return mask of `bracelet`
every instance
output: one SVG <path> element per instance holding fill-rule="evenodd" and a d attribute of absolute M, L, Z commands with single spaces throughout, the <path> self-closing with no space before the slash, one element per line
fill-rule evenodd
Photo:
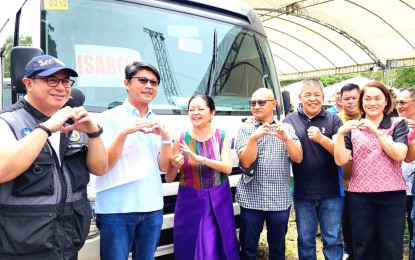
<path fill-rule="evenodd" d="M 172 139 L 168 139 L 170 140 L 162 140 L 162 143 L 165 144 L 171 144 L 172 143 Z"/>
<path fill-rule="evenodd" d="M 376 135 L 377 138 L 379 138 L 383 136 L 384 136 L 385 133 L 381 130 L 377 130 Z"/>
<path fill-rule="evenodd" d="M 204 165 L 206 161 L 206 157 L 203 157 L 202 161 L 197 163 L 200 165 Z"/>
<path fill-rule="evenodd" d="M 49 138 L 52 134 L 51 130 L 45 126 L 41 124 L 37 125 L 36 128 L 42 129 L 44 131 L 48 134 L 48 136 Z"/>

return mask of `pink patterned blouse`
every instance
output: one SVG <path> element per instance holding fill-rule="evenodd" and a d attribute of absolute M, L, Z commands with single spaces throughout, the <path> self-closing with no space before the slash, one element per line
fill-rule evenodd
<path fill-rule="evenodd" d="M 402 190 L 406 190 L 406 185 L 402 175 L 401 163 L 394 160 L 387 155 L 376 136 L 370 132 L 358 130 L 351 130 L 351 140 L 353 157 L 352 174 L 348 192 L 381 192 Z M 387 138 L 393 137 L 394 141 L 406 143 L 405 140 L 408 130 L 407 126 L 402 124 L 402 118 L 393 118 L 391 119 L 385 117 L 381 124 L 389 128 L 378 128 L 384 132 Z M 388 119 L 392 123 L 387 124 Z M 350 139 L 345 142 L 350 141 Z"/>

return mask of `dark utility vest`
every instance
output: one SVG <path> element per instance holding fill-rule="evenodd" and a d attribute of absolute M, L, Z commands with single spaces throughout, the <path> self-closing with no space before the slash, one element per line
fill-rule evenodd
<path fill-rule="evenodd" d="M 70 259 L 76 256 L 78 251 L 83 245 L 89 230 L 91 218 L 91 208 L 87 198 L 86 189 L 89 179 L 89 171 L 86 164 L 87 142 L 86 135 L 75 131 L 60 135 L 60 148 L 57 154 L 48 139 L 39 155 L 28 169 L 13 180 L 0 185 L 0 259 Z M 9 126 L 18 141 L 35 129 L 36 125 L 49 119 L 31 106 L 27 101 L 23 100 L 0 112 L 0 120 L 4 120 Z M 22 159 L 26 154 L 20 154 Z"/>

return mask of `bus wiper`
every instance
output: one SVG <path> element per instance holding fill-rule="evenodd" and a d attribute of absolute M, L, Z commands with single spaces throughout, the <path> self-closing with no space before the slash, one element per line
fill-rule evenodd
<path fill-rule="evenodd" d="M 211 96 L 212 96 L 213 87 L 214 83 L 214 79 L 216 72 L 218 56 L 217 37 L 217 31 L 215 27 L 214 32 L 213 43 L 212 60 L 210 69 L 209 73 L 208 88 L 208 95 Z"/>

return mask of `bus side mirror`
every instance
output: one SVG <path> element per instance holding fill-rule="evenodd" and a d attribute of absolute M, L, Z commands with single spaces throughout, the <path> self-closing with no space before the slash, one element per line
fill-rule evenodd
<path fill-rule="evenodd" d="M 22 81 L 23 76 L 24 78 L 24 73 L 26 65 L 32 58 L 36 56 L 43 55 L 43 50 L 36 48 L 24 46 L 17 46 L 12 48 L 11 53 L 10 65 L 11 83 L 13 87 L 12 92 L 13 90 L 12 97 L 12 103 L 14 103 L 18 100 L 15 100 L 15 96 L 19 94 L 25 94 L 26 92 L 25 86 Z"/>
<path fill-rule="evenodd" d="M 287 115 L 290 113 L 290 108 L 291 104 L 290 97 L 290 93 L 287 91 L 282 91 L 282 95 L 284 108 L 284 114 Z"/>
<path fill-rule="evenodd" d="M 85 96 L 83 92 L 78 88 L 72 87 L 71 90 L 71 95 L 68 101 L 64 106 L 77 107 L 83 106 L 85 101 Z"/>

